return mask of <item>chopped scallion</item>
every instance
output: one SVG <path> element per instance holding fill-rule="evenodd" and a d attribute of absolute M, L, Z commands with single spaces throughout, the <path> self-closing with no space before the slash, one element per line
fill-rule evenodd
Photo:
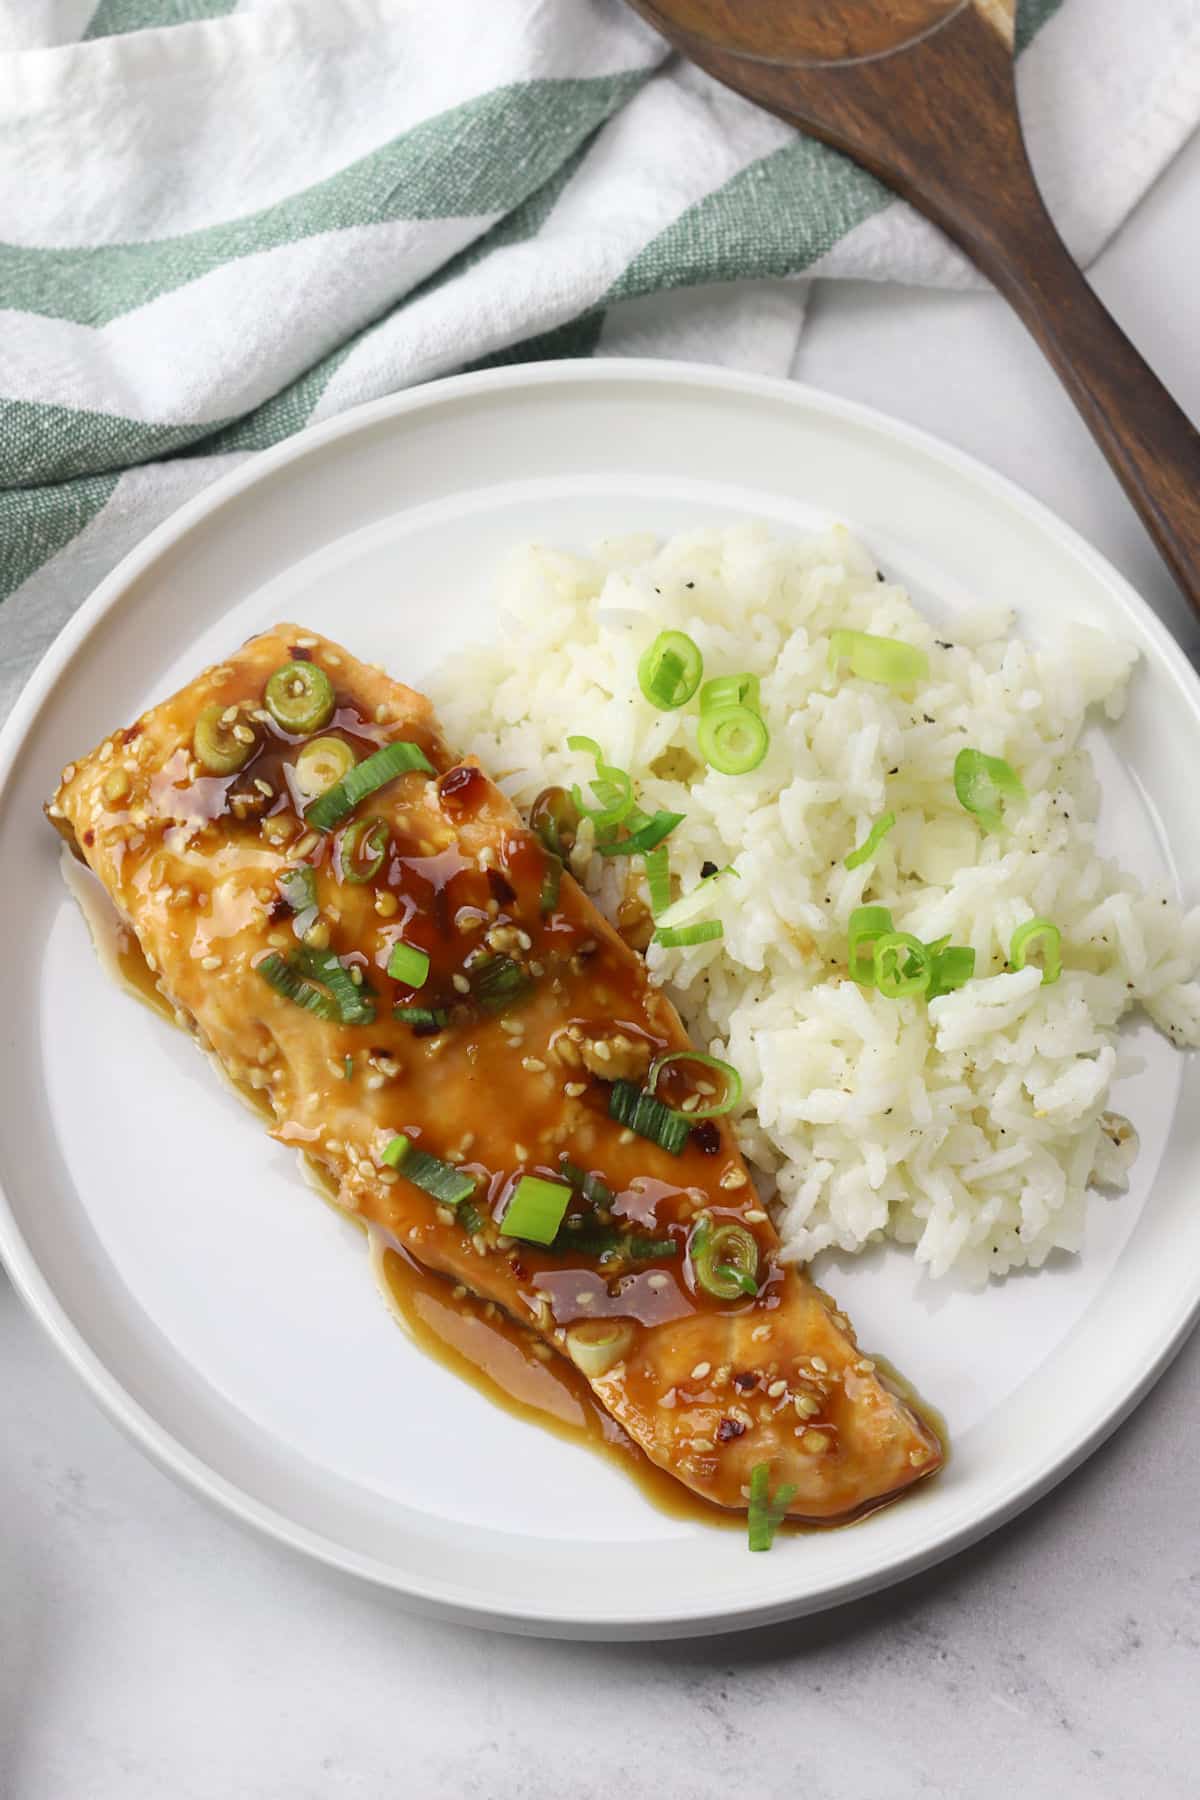
<path fill-rule="evenodd" d="M 404 1177 L 439 1203 L 453 1207 L 459 1205 L 475 1191 L 475 1180 L 454 1165 L 415 1147 L 405 1134 L 396 1134 L 381 1153 L 384 1163 L 402 1173 Z"/>
<path fill-rule="evenodd" d="M 975 749 L 963 748 L 956 757 L 953 776 L 955 792 L 962 806 L 975 817 L 983 830 L 990 833 L 1000 830 L 1004 822 L 1004 812 L 1009 804 L 1024 801 L 1027 796 L 1021 781 L 1009 763 L 1002 758 L 989 756 Z"/>
<path fill-rule="evenodd" d="M 548 851 L 540 892 L 540 911 L 543 916 L 554 911 L 558 903 L 563 871 L 563 866 L 557 855 Z"/>
<path fill-rule="evenodd" d="M 769 1465 L 764 1462 L 755 1466 L 751 1472 L 748 1512 L 748 1529 L 749 1549 L 753 1552 L 770 1551 L 777 1531 L 786 1516 L 787 1509 L 797 1492 L 795 1484 L 785 1484 L 779 1487 L 773 1497 L 769 1495 Z"/>
<path fill-rule="evenodd" d="M 927 991 L 927 999 L 932 1000 L 963 986 L 971 979 L 974 973 L 976 953 L 972 946 L 929 947 L 932 957 L 930 982 Z"/>
<path fill-rule="evenodd" d="M 1011 940 L 1009 961 L 1015 971 L 1025 968 L 1029 951 L 1040 941 L 1042 957 L 1042 983 L 1049 986 L 1058 980 L 1062 972 L 1061 953 L 1061 934 L 1059 928 L 1046 918 L 1035 917 L 1018 927 Z"/>
<path fill-rule="evenodd" d="M 651 1063 L 647 1078 L 647 1091 L 658 1098 L 657 1085 L 661 1073 L 672 1065 L 693 1064 L 702 1069 L 714 1070 L 720 1076 L 724 1091 L 719 1099 L 708 1105 L 699 1104 L 687 1110 L 680 1108 L 673 1109 L 689 1122 L 726 1115 L 736 1107 L 742 1096 L 743 1084 L 738 1071 L 729 1063 L 707 1054 L 692 1050 L 662 1054 Z"/>
<path fill-rule="evenodd" d="M 572 1190 L 569 1186 L 532 1176 L 523 1176 L 517 1183 L 508 1202 L 501 1221 L 501 1229 L 505 1235 L 543 1245 L 553 1243 L 570 1202 Z"/>
<path fill-rule="evenodd" d="M 597 845 L 600 854 L 607 856 L 621 856 L 645 853 L 651 851 L 664 841 L 683 820 L 686 815 L 662 811 L 658 811 L 628 837 L 622 840 Z"/>
<path fill-rule="evenodd" d="M 889 811 L 880 817 L 871 828 L 866 839 L 845 858 L 845 867 L 850 870 L 856 869 L 872 857 L 896 822 L 894 813 Z"/>
<path fill-rule="evenodd" d="M 344 1024 L 371 1023 L 375 1016 L 375 1008 L 332 951 L 318 951 L 299 945 L 285 956 L 272 950 L 255 965 L 257 972 L 281 995 L 322 1018 L 335 1019 Z"/>
<path fill-rule="evenodd" d="M 875 939 L 873 951 L 874 986 L 887 999 L 900 999 L 922 993 L 929 987 L 932 961 L 928 948 L 915 936 L 904 932 L 886 931 Z"/>
<path fill-rule="evenodd" d="M 700 690 L 699 703 L 701 714 L 724 710 L 731 707 L 743 707 L 755 712 L 760 711 L 760 684 L 758 676 L 748 673 L 716 677 L 704 683 Z"/>
<path fill-rule="evenodd" d="M 732 876 L 736 879 L 740 879 L 737 871 L 731 864 L 702 877 L 696 888 L 656 915 L 659 927 L 672 928 L 691 923 L 705 910 L 714 897 L 710 884 L 725 876 Z"/>
<path fill-rule="evenodd" d="M 414 989 L 418 989 L 423 986 L 428 977 L 430 966 L 430 957 L 425 951 L 403 942 L 396 942 L 391 949 L 387 965 L 387 972 L 390 977 Z"/>
<path fill-rule="evenodd" d="M 669 851 L 664 844 L 644 854 L 644 869 L 649 895 L 651 913 L 657 920 L 670 906 L 670 880 Z"/>
<path fill-rule="evenodd" d="M 735 776 L 750 772 L 762 762 L 769 746 L 769 732 L 760 714 L 746 706 L 726 706 L 701 713 L 697 735 L 698 748 L 705 759 L 718 773 Z"/>
<path fill-rule="evenodd" d="M 506 955 L 498 954 L 487 957 L 472 966 L 470 972 L 474 996 L 478 1004 L 487 1012 L 500 1012 L 524 998 L 533 988 L 533 980 L 521 966 Z"/>
<path fill-rule="evenodd" d="M 353 884 L 361 884 L 373 880 L 381 869 L 390 841 L 390 829 L 387 821 L 378 815 L 356 818 L 342 832 L 338 847 L 338 862 L 342 881 Z"/>
<path fill-rule="evenodd" d="M 723 923 L 717 919 L 678 927 L 658 927 L 654 934 L 654 941 L 665 947 L 686 947 L 720 939 L 723 935 Z"/>
<path fill-rule="evenodd" d="M 873 986 L 875 978 L 873 951 L 875 940 L 894 930 L 892 916 L 888 909 L 880 906 L 863 906 L 853 909 L 848 924 L 848 973 L 853 980 L 862 986 Z"/>
<path fill-rule="evenodd" d="M 609 1115 L 626 1127 L 676 1156 L 681 1153 L 688 1136 L 690 1128 L 687 1118 L 674 1112 L 651 1094 L 643 1091 L 633 1082 L 619 1080 L 613 1084 L 609 1102 Z"/>
<path fill-rule="evenodd" d="M 667 630 L 659 633 L 640 659 L 637 672 L 639 686 L 644 697 L 659 710 L 674 710 L 689 701 L 699 685 L 703 669 L 703 658 L 698 646 L 687 634 L 674 630 Z"/>
<path fill-rule="evenodd" d="M 418 1035 L 431 1034 L 443 1029 L 449 1024 L 450 1012 L 448 1008 L 413 1005 L 397 1005 L 392 1008 L 393 1017 L 397 1022 L 409 1025 Z"/>
<path fill-rule="evenodd" d="M 829 673 L 836 675 L 841 661 L 848 660 L 852 674 L 861 679 L 888 685 L 899 690 L 909 689 L 929 674 L 927 655 L 916 647 L 892 638 L 839 628 L 830 634 L 828 664 Z"/>
<path fill-rule="evenodd" d="M 734 1223 L 724 1224 L 714 1229 L 708 1219 L 702 1219 L 693 1231 L 689 1245 L 689 1253 L 697 1284 L 714 1298 L 732 1300 L 744 1295 L 752 1297 L 757 1294 L 758 1246 L 753 1234 L 743 1226 Z"/>
<path fill-rule="evenodd" d="M 418 745 L 405 741 L 398 741 L 385 746 L 355 765 L 306 809 L 306 822 L 314 829 L 327 832 L 355 808 L 362 800 L 402 774 L 416 770 L 432 775 L 436 773 L 431 762 Z"/>
<path fill-rule="evenodd" d="M 594 807 L 587 804 L 578 785 L 572 786 L 571 797 L 580 815 L 590 818 L 598 831 L 620 824 L 634 808 L 632 780 L 627 772 L 605 762 L 601 748 L 593 739 L 578 734 L 567 737 L 567 748 L 593 756 L 596 766 L 596 773 L 591 783 L 600 804 Z"/>

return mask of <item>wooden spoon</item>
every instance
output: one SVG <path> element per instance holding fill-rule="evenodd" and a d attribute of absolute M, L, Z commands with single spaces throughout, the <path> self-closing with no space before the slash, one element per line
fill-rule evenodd
<path fill-rule="evenodd" d="M 958 243 L 1007 298 L 1046 354 L 1194 608 L 1200 613 L 1200 435 L 1100 302 L 1069 255 L 1042 202 L 1027 156 L 1017 113 L 1013 68 L 1014 0 L 629 0 L 681 52 L 725 84 L 857 160 L 925 213 Z"/>

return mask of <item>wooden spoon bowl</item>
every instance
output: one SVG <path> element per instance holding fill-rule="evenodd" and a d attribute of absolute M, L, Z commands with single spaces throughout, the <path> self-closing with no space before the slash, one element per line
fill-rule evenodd
<path fill-rule="evenodd" d="M 1022 138 L 1013 77 L 1014 0 L 629 0 L 683 54 L 725 84 L 858 161 L 932 219 L 964 250 L 1007 298 L 1045 352 L 1193 607 L 1200 613 L 1200 435 L 1108 313 L 1071 259 L 1042 202 Z"/>

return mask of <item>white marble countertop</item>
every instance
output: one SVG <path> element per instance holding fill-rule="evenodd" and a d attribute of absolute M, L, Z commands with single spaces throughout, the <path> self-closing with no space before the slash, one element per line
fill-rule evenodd
<path fill-rule="evenodd" d="M 513 1639 L 412 1620 L 390 1598 L 301 1563 L 210 1512 L 147 1463 L 96 1410 L 0 1278 L 0 1795 L 12 1800 L 361 1800 L 395 1794 L 427 1800 L 606 1800 L 615 1792 L 694 1800 L 740 1793 L 764 1800 L 910 1800 L 914 1796 L 1184 1797 L 1200 1793 L 1200 1435 L 1194 1431 L 1200 1343 L 1194 1340 L 1119 1435 L 1046 1501 L 974 1550 L 879 1597 L 818 1618 L 751 1634 L 660 1646 L 587 1646 Z M 1195 650 L 1200 637 L 1109 473 L 1030 343 L 995 297 L 842 288 L 816 292 L 795 373 L 936 431 L 1022 482 L 1106 551 Z M 1105 256 L 1095 276 L 1104 296 L 1194 417 L 1200 417 L 1197 296 L 1200 292 L 1200 140 L 1195 140 Z"/>

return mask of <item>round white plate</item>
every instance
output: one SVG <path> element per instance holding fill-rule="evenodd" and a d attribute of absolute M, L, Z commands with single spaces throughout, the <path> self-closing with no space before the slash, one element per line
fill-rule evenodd
<path fill-rule="evenodd" d="M 575 547 L 613 533 L 759 515 L 784 530 L 841 517 L 934 615 L 949 619 L 973 598 L 1015 604 L 1028 634 L 1076 616 L 1135 642 L 1143 653 L 1125 720 L 1097 739 L 1107 843 L 1143 875 L 1169 865 L 1186 895 L 1200 894 L 1193 793 L 1200 734 L 1197 681 L 1181 654 L 1123 579 L 1038 504 L 954 450 L 860 408 L 791 385 L 668 364 L 602 362 L 524 367 L 427 386 L 308 431 L 207 492 L 149 538 L 93 596 L 47 655 L 0 739 L 0 933 L 6 968 L 0 1068 L 0 1247 L 18 1290 L 112 1416 L 172 1473 L 281 1541 L 390 1587 L 424 1610 L 481 1624 L 577 1636 L 671 1635 L 744 1625 L 827 1606 L 921 1569 L 1010 1517 L 1080 1461 L 1138 1399 L 1178 1347 L 1200 1303 L 1200 1084 L 1195 1066 L 1144 1027 L 1133 1033 L 1147 1066 L 1117 1097 L 1142 1134 L 1131 1194 L 1093 1200 L 1085 1253 L 974 1295 L 918 1279 L 909 1255 L 892 1249 L 821 1269 L 871 1347 L 889 1355 L 948 1420 L 953 1450 L 938 1480 L 854 1529 L 780 1539 L 770 1556 L 749 1556 L 740 1533 L 666 1519 L 608 1464 L 504 1413 L 415 1350 L 391 1321 L 371 1282 L 361 1238 L 306 1191 L 291 1160 L 221 1087 L 187 1040 L 123 995 L 101 975 L 39 809 L 63 764 L 256 630 L 283 616 L 309 623 L 414 683 L 453 645 L 493 630 L 492 568 L 509 545 L 534 536 Z"/>

